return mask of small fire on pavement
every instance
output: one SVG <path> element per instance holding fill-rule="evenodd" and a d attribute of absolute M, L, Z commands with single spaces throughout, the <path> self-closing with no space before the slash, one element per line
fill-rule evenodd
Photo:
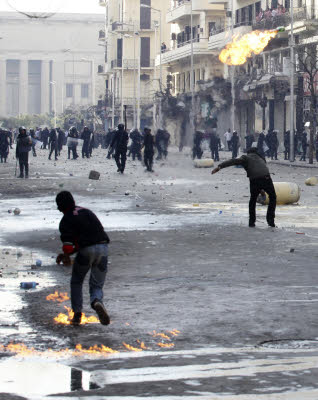
<path fill-rule="evenodd" d="M 66 301 L 69 300 L 69 297 L 67 293 L 66 292 L 62 293 L 60 293 L 57 291 L 54 292 L 56 293 L 48 295 L 46 298 L 46 300 L 55 302 L 59 302 L 61 303 Z"/>
<path fill-rule="evenodd" d="M 54 321 L 60 324 L 69 325 L 71 324 L 71 321 L 74 315 L 74 312 L 69 307 L 65 306 L 63 307 L 67 310 L 68 314 L 66 314 L 60 313 L 56 318 L 55 316 Z M 81 325 L 99 323 L 99 321 L 97 317 L 93 316 L 87 317 L 83 312 L 81 321 Z"/>
<path fill-rule="evenodd" d="M 158 345 L 158 346 L 162 348 L 171 348 L 175 346 L 175 344 L 173 343 L 164 343 L 160 342 L 156 344 Z"/>
<path fill-rule="evenodd" d="M 237 35 L 233 37 L 233 41 L 227 45 L 222 51 L 219 56 L 220 61 L 225 64 L 230 65 L 242 65 L 246 63 L 247 59 L 253 56 L 261 53 L 268 44 L 271 39 L 275 38 L 280 30 L 279 29 L 275 30 L 270 30 L 260 31 L 256 30 L 246 34 L 241 37 Z"/>

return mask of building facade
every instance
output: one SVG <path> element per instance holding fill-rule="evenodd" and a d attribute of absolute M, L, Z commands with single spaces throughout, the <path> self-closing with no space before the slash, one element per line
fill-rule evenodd
<path fill-rule="evenodd" d="M 104 95 L 104 82 L 97 73 L 97 67 L 104 58 L 96 40 L 96 32 L 102 28 L 104 23 L 103 15 L 65 14 L 57 14 L 47 19 L 32 19 L 17 13 L 9 12 L 0 14 L 1 31 L 0 50 L 0 116 L 14 116 L 24 114 L 43 114 L 53 112 L 62 113 L 68 106 L 90 106 L 96 104 L 99 98 Z"/>
<path fill-rule="evenodd" d="M 155 113 L 154 106 L 155 94 L 164 89 L 166 82 L 166 70 L 155 64 L 156 55 L 160 53 L 162 44 L 170 41 L 170 30 L 164 20 L 169 4 L 169 0 L 100 0 L 100 5 L 105 7 L 105 29 L 98 33 L 100 41 L 105 47 L 105 59 L 100 68 L 100 74 L 105 77 L 107 90 L 105 103 L 106 117 L 106 126 L 111 127 L 115 126 L 124 119 L 124 111 L 129 126 L 142 127 L 146 125 L 152 125 Z"/>

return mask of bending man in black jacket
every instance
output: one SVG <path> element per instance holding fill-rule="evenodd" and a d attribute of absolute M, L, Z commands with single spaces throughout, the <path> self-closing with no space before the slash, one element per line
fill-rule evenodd
<path fill-rule="evenodd" d="M 105 281 L 107 271 L 108 255 L 108 247 L 109 239 L 101 223 L 94 213 L 87 209 L 76 206 L 73 196 L 70 192 L 64 191 L 57 194 L 56 201 L 59 210 L 64 214 L 59 227 L 63 244 L 63 253 L 59 254 L 56 260 L 58 264 L 70 265 L 70 254 L 77 253 L 73 267 L 71 281 L 71 302 L 74 316 L 71 322 L 74 326 L 81 324 L 83 302 L 82 289 L 83 282 L 88 271 L 91 270 L 89 285 L 91 307 L 95 310 L 102 325 L 107 325 L 111 322 L 102 301 L 103 297 L 103 288 Z"/>
<path fill-rule="evenodd" d="M 239 158 L 226 161 L 222 163 L 212 171 L 212 174 L 218 173 L 221 169 L 236 165 L 242 165 L 246 171 L 247 175 L 250 180 L 250 189 L 251 195 L 249 205 L 249 227 L 255 227 L 256 217 L 256 204 L 258 196 L 263 191 L 267 193 L 269 197 L 269 204 L 267 212 L 267 222 L 270 227 L 275 227 L 276 194 L 275 190 L 266 161 L 263 157 L 259 155 L 256 148 L 252 147 L 246 154 Z"/>

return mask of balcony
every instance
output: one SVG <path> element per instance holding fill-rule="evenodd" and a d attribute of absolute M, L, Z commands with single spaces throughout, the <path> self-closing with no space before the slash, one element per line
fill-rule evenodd
<path fill-rule="evenodd" d="M 118 60 L 112 60 L 111 65 L 111 69 L 121 69 L 122 67 L 127 70 L 133 70 L 138 69 L 138 60 L 136 59 L 124 59 L 122 65 L 122 60 L 120 59 L 116 59 Z M 153 69 L 155 66 L 155 62 L 154 58 L 149 60 L 143 61 L 141 64 L 141 69 Z"/>
<path fill-rule="evenodd" d="M 174 6 L 167 12 L 166 19 L 166 23 L 174 23 L 183 19 L 188 19 L 191 14 L 191 0 L 174 0 Z M 192 0 L 192 13 L 195 15 L 200 15 L 200 12 L 205 11 L 215 11 L 224 10 L 224 7 L 222 3 L 214 4 L 206 4 L 206 0 Z"/>
<path fill-rule="evenodd" d="M 220 27 L 210 33 L 211 34 L 209 39 L 208 48 L 210 50 L 219 50 L 223 48 L 226 44 L 232 41 L 232 33 L 230 28 L 228 26 L 227 28 L 220 26 Z M 252 24 L 248 22 L 237 25 L 236 25 L 233 31 L 233 36 L 237 36 L 235 35 L 241 36 L 252 31 Z"/>
<path fill-rule="evenodd" d="M 180 60 L 191 56 L 191 41 L 189 42 L 180 43 L 177 48 L 165 51 L 161 56 L 161 63 L 162 65 L 170 63 L 179 62 Z M 202 38 L 193 42 L 193 52 L 194 56 L 210 55 L 214 53 L 208 49 L 208 39 L 202 39 Z M 158 55 L 156 59 L 156 65 L 159 66 L 160 64 L 160 56 Z"/>
<path fill-rule="evenodd" d="M 99 5 L 103 7 L 106 7 L 106 0 L 99 0 Z"/>
<path fill-rule="evenodd" d="M 105 31 L 104 30 L 100 30 L 99 33 L 98 40 L 103 41 L 105 40 Z"/>
<path fill-rule="evenodd" d="M 144 31 L 154 31 L 158 26 L 158 21 L 152 20 L 148 26 L 146 25 L 141 26 L 140 21 L 132 20 L 126 20 L 122 22 L 120 21 L 116 21 L 111 23 L 110 28 L 113 31 L 125 33 L 125 32 Z"/>
<path fill-rule="evenodd" d="M 290 24 L 291 20 L 290 13 L 289 9 L 280 8 L 270 13 L 265 12 L 257 16 L 256 20 L 253 24 L 253 29 L 274 29 L 278 27 L 282 26 L 286 27 L 286 30 L 290 30 Z M 296 33 L 308 30 L 316 30 L 318 22 L 315 18 L 315 11 L 309 7 L 303 6 L 305 7 L 294 7 L 294 33 Z"/>

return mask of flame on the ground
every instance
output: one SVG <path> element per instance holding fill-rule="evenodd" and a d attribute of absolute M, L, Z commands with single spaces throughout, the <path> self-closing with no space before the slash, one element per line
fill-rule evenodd
<path fill-rule="evenodd" d="M 60 313 L 56 318 L 55 316 L 54 321 L 60 324 L 69 325 L 71 324 L 71 321 L 74 315 L 74 313 L 69 307 L 65 306 L 63 307 L 67 310 L 68 314 L 66 314 Z M 81 325 L 88 324 L 92 324 L 99 323 L 99 319 L 97 317 L 93 316 L 87 317 L 84 312 L 82 314 Z"/>
<path fill-rule="evenodd" d="M 137 348 L 130 345 L 124 342 L 123 343 L 124 347 L 129 350 L 132 351 L 138 352 L 142 351 L 142 348 Z"/>
<path fill-rule="evenodd" d="M 137 342 L 140 346 L 141 349 L 146 350 L 148 349 L 143 341 L 137 340 Z"/>
<path fill-rule="evenodd" d="M 57 291 L 54 292 L 56 293 L 48 295 L 46 298 L 46 300 L 50 301 L 59 302 L 61 303 L 65 301 L 69 300 L 69 297 L 67 293 L 65 291 L 64 293 L 60 293 Z"/>
<path fill-rule="evenodd" d="M 152 331 L 151 335 L 154 337 L 160 337 L 167 340 L 171 340 L 171 338 L 164 333 L 160 332 L 156 332 L 155 330 L 153 331 Z"/>
<path fill-rule="evenodd" d="M 180 333 L 180 331 L 176 329 L 171 330 L 173 331 L 169 331 L 167 332 L 174 336 L 178 336 Z"/>
<path fill-rule="evenodd" d="M 172 348 L 176 345 L 173 343 L 165 343 L 159 342 L 161 343 L 157 343 L 158 346 L 162 348 Z"/>
<path fill-rule="evenodd" d="M 220 54 L 219 58 L 222 63 L 229 65 L 242 65 L 246 63 L 247 59 L 253 56 L 261 53 L 268 44 L 270 40 L 276 37 L 278 30 L 269 30 L 261 31 L 255 30 L 240 37 L 237 35 L 233 37 L 232 43 L 227 44 Z"/>
<path fill-rule="evenodd" d="M 89 349 L 84 349 L 82 345 L 81 344 L 77 344 L 76 347 L 76 351 L 74 351 L 74 355 L 89 354 L 103 354 L 108 353 L 106 354 L 113 353 L 118 353 L 118 351 L 112 349 L 106 346 L 102 345 L 100 346 L 96 345 L 88 348 Z"/>

